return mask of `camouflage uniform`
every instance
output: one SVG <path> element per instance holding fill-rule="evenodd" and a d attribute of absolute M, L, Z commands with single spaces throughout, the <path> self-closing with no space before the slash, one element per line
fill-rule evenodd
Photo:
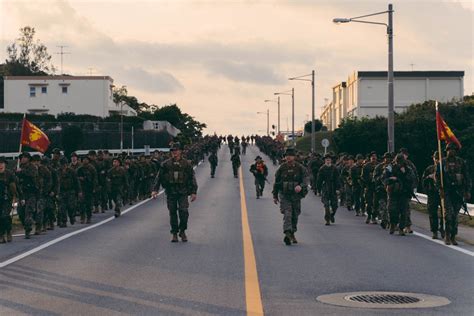
<path fill-rule="evenodd" d="M 440 232 L 443 238 L 444 236 L 444 224 L 442 216 L 440 216 L 439 212 L 441 201 L 437 185 L 436 184 L 436 174 L 437 164 L 434 164 L 427 167 L 424 172 L 422 178 L 422 183 L 424 191 L 427 195 L 428 198 L 427 203 L 427 207 L 429 216 L 430 224 L 430 229 L 433 234 L 433 239 L 437 239 L 438 230 Z"/>
<path fill-rule="evenodd" d="M 448 157 L 444 158 L 442 163 L 443 169 L 445 215 L 445 234 L 446 244 L 454 243 L 452 244 L 457 245 L 455 238 L 458 232 L 458 215 L 463 203 L 463 199 L 469 199 L 472 182 L 465 161 L 456 155 L 450 156 L 448 152 Z M 448 151 L 456 149 L 454 143 L 450 143 L 447 148 Z M 436 177 L 439 184 L 441 180 L 439 167 L 438 166 Z"/>
<path fill-rule="evenodd" d="M 30 238 L 30 234 L 32 230 L 33 222 L 33 217 L 35 216 L 37 207 L 38 195 L 40 188 L 38 176 L 38 169 L 33 163 L 28 161 L 28 162 L 20 164 L 20 168 L 16 173 L 18 178 L 21 195 L 20 199 L 21 201 L 18 211 L 19 218 L 25 230 L 25 238 Z"/>
<path fill-rule="evenodd" d="M 318 173 L 316 183 L 317 187 L 321 188 L 322 194 L 322 201 L 324 205 L 325 210 L 325 214 L 324 218 L 326 222 L 326 225 L 330 225 L 330 221 L 334 223 L 335 219 L 335 215 L 338 205 L 338 201 L 337 192 L 340 187 L 340 179 L 339 172 L 336 166 L 332 165 L 328 166 L 328 165 L 323 164 Z"/>
<path fill-rule="evenodd" d="M 377 161 L 372 162 L 370 161 L 363 166 L 361 178 L 364 184 L 364 193 L 365 209 L 367 213 L 367 217 L 366 221 L 367 225 L 371 220 L 373 224 L 377 223 L 376 219 L 378 215 L 376 209 L 374 208 L 375 190 L 373 179 L 373 173 L 375 168 L 378 164 Z"/>
<path fill-rule="evenodd" d="M 362 185 L 361 181 L 362 167 L 362 162 L 358 161 L 349 171 L 351 183 L 352 194 L 354 206 L 355 211 L 357 216 L 364 212 L 364 209 L 362 205 Z M 360 156 L 358 154 L 357 160 L 359 160 Z"/>
<path fill-rule="evenodd" d="M 46 198 L 46 203 L 44 211 L 43 228 L 47 228 L 49 230 L 54 230 L 54 223 L 56 222 L 57 202 L 57 198 L 59 187 L 59 176 L 58 174 L 59 170 L 53 168 L 45 157 L 42 162 L 49 170 L 51 174 L 51 186 L 50 191 Z"/>
<path fill-rule="evenodd" d="M 208 160 L 210 164 L 211 172 L 211 177 L 214 178 L 215 176 L 216 166 L 217 168 L 218 162 L 218 158 L 217 153 L 213 151 L 209 157 Z"/>
<path fill-rule="evenodd" d="M 15 176 L 12 171 L 7 170 L 2 171 L 4 172 L 0 172 L 0 243 L 4 243 L 5 241 L 12 242 L 12 216 L 11 218 L 12 204 L 14 199 L 17 199 L 18 195 Z M 0 162 L 5 163 L 4 160 L 0 158 Z M 6 234 L 6 240 L 4 239 Z"/>
<path fill-rule="evenodd" d="M 241 163 L 240 157 L 238 153 L 236 152 L 234 152 L 234 153 L 231 157 L 232 166 L 233 170 L 233 174 L 236 179 L 238 176 L 238 168 L 240 167 Z"/>
<path fill-rule="evenodd" d="M 82 191 L 83 194 L 80 209 L 81 223 L 85 223 L 83 222 L 87 219 L 87 223 L 91 223 L 92 211 L 94 199 L 94 195 L 97 189 L 98 185 L 97 175 L 96 170 L 86 159 L 78 169 L 77 172 L 78 179 L 79 178 Z"/>
<path fill-rule="evenodd" d="M 384 179 L 383 177 L 385 168 L 390 164 L 391 157 L 390 153 L 385 153 L 384 158 L 384 162 L 380 163 L 374 169 L 373 174 L 374 196 L 374 210 L 378 216 L 381 221 L 381 226 L 384 230 L 388 227 L 389 221 L 389 217 L 387 205 L 387 192 L 385 188 Z"/>
<path fill-rule="evenodd" d="M 280 211 L 283 215 L 283 231 L 285 235 L 285 244 L 289 244 L 287 240 L 291 240 L 297 230 L 298 218 L 301 212 L 301 200 L 307 193 L 307 188 L 309 180 L 307 172 L 305 167 L 295 161 L 293 163 L 283 162 L 275 173 L 275 180 L 272 193 L 273 193 L 273 198 L 280 201 Z M 296 193 L 295 189 L 299 185 L 302 189 L 301 193 Z"/>
<path fill-rule="evenodd" d="M 384 171 L 384 179 L 388 194 L 387 205 L 390 217 L 390 233 L 393 234 L 398 223 L 400 235 L 404 235 L 403 231 L 408 222 L 408 215 L 409 203 L 413 193 L 414 185 L 416 182 L 415 175 L 413 171 L 408 165 L 402 155 L 399 153 L 395 159 L 395 163 L 387 166 Z"/>
<path fill-rule="evenodd" d="M 125 168 L 121 166 L 113 166 L 107 173 L 107 179 L 111 198 L 115 206 L 115 217 L 119 217 L 121 214 L 121 208 L 123 205 L 123 199 L 124 195 L 123 194 L 126 187 L 128 187 L 128 181 Z"/>
<path fill-rule="evenodd" d="M 161 169 L 154 181 L 153 191 L 158 192 L 161 185 L 165 190 L 170 218 L 171 234 L 184 233 L 188 229 L 189 207 L 188 196 L 198 193 L 197 192 L 198 187 L 192 165 L 189 161 L 183 158 L 176 160 L 173 157 L 163 162 Z"/>
<path fill-rule="evenodd" d="M 59 171 L 59 201 L 58 224 L 61 227 L 67 227 L 67 222 L 69 216 L 70 225 L 74 225 L 79 195 L 81 194 L 81 185 L 75 170 L 64 163 L 62 167 Z M 88 202 L 91 209 L 91 202 Z M 85 173 L 81 170 L 81 174 Z M 82 183 L 86 183 L 85 179 Z"/>
<path fill-rule="evenodd" d="M 39 188 L 37 204 L 37 208 L 35 216 L 35 236 L 41 233 L 43 227 L 44 217 L 46 211 L 50 205 L 48 205 L 50 201 L 50 194 L 53 190 L 52 185 L 52 176 L 50 170 L 43 164 L 35 165 L 38 169 Z"/>
<path fill-rule="evenodd" d="M 268 169 L 266 165 L 265 165 L 263 161 L 258 162 L 262 158 L 259 156 L 256 158 L 257 162 L 251 165 L 250 170 L 250 172 L 254 175 L 255 179 L 256 195 L 258 200 L 263 194 L 263 191 L 265 187 L 265 182 L 268 175 Z"/>

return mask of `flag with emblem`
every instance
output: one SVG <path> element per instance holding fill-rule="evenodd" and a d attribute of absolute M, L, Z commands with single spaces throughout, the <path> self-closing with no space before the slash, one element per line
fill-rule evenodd
<path fill-rule="evenodd" d="M 46 134 L 42 131 L 36 126 L 24 118 L 22 123 L 21 142 L 21 146 L 27 146 L 38 151 L 42 153 L 46 152 L 50 144 L 50 142 Z"/>
<path fill-rule="evenodd" d="M 459 149 L 462 147 L 461 144 L 449 127 L 442 117 L 439 113 L 440 112 L 436 111 L 436 119 L 438 138 L 440 140 L 442 140 L 448 143 L 455 143 Z"/>

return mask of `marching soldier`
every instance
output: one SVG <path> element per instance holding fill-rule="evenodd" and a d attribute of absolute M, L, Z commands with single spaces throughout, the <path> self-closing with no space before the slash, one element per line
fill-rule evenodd
<path fill-rule="evenodd" d="M 58 224 L 59 227 L 67 227 L 67 222 L 69 216 L 70 225 L 74 225 L 77 207 L 79 199 L 83 197 L 80 182 L 76 172 L 73 168 L 68 165 L 66 159 L 60 160 L 61 168 L 58 175 L 59 179 L 59 195 L 58 193 L 59 201 Z M 82 181 L 85 185 L 88 182 L 84 180 Z M 84 175 L 84 170 L 81 170 L 81 174 Z M 90 194 L 87 199 L 91 200 Z M 80 223 L 83 223 L 82 218 Z"/>
<path fill-rule="evenodd" d="M 233 171 L 234 178 L 238 178 L 238 168 L 240 167 L 241 163 L 240 157 L 238 152 L 236 151 L 238 150 L 234 150 L 234 152 L 231 157 L 231 159 Z"/>
<path fill-rule="evenodd" d="M 457 245 L 456 236 L 458 232 L 458 213 L 462 206 L 464 200 L 469 200 L 472 183 L 465 161 L 457 156 L 457 146 L 453 143 L 449 143 L 446 148 L 447 153 L 447 157 L 443 159 L 443 174 L 445 213 L 445 244 L 450 245 L 450 244 Z M 439 184 L 441 180 L 439 166 L 437 170 L 436 178 Z"/>
<path fill-rule="evenodd" d="M 344 186 L 345 204 L 349 212 L 353 210 L 353 197 L 352 182 L 351 178 L 350 173 L 351 168 L 354 166 L 354 157 L 350 155 L 349 155 L 345 164 L 342 168 L 341 172 L 341 176 L 344 182 Z"/>
<path fill-rule="evenodd" d="M 383 157 L 383 162 L 377 165 L 374 170 L 373 174 L 374 196 L 374 209 L 377 214 L 381 220 L 381 226 L 384 230 L 389 226 L 389 217 L 387 205 L 387 193 L 383 176 L 385 168 L 389 166 L 392 160 L 392 155 L 388 152 L 386 152 Z"/>
<path fill-rule="evenodd" d="M 311 186 L 315 195 L 319 193 L 321 193 L 321 189 L 317 186 L 317 181 L 318 173 L 320 169 L 324 163 L 319 153 L 313 153 L 311 158 L 308 164 L 308 168 L 311 173 Z"/>
<path fill-rule="evenodd" d="M 415 182 L 413 183 L 413 187 L 414 189 L 418 187 L 418 181 L 419 177 L 417 169 L 415 165 L 409 158 L 409 153 L 407 148 L 402 148 L 401 147 L 400 152 L 404 157 L 408 165 L 412 170 L 414 174 L 415 179 L 414 177 Z M 407 225 L 405 229 L 406 233 L 413 233 L 413 231 L 411 228 L 412 223 L 411 220 L 411 211 L 409 207 L 407 217 Z"/>
<path fill-rule="evenodd" d="M 445 238 L 445 235 L 443 222 L 443 218 L 439 216 L 439 209 L 441 202 L 439 192 L 436 181 L 436 171 L 439 163 L 438 154 L 437 150 L 433 155 L 433 164 L 427 167 L 424 172 L 422 178 L 422 183 L 424 190 L 427 195 L 427 207 L 429 215 L 430 225 L 430 229 L 432 233 L 432 239 L 438 239 L 438 232 L 440 232 L 442 238 Z"/>
<path fill-rule="evenodd" d="M 387 166 L 384 171 L 384 178 L 388 196 L 387 203 L 390 219 L 390 234 L 393 234 L 398 223 L 399 233 L 401 236 L 405 236 L 404 230 L 407 224 L 409 203 L 411 199 L 415 182 L 415 175 L 411 167 L 410 168 L 402 154 L 397 154 L 393 164 Z"/>
<path fill-rule="evenodd" d="M 41 162 L 51 173 L 51 188 L 49 193 L 46 198 L 46 203 L 44 211 L 43 230 L 47 229 L 48 230 L 54 230 L 54 224 L 56 221 L 57 202 L 57 198 L 59 187 L 59 183 L 58 174 L 59 170 L 54 169 L 51 165 L 50 161 L 45 155 Z"/>
<path fill-rule="evenodd" d="M 124 197 L 123 193 L 126 187 L 128 187 L 128 181 L 125 169 L 121 166 L 121 162 L 118 158 L 114 158 L 112 162 L 113 166 L 107 173 L 107 179 L 111 198 L 114 204 L 115 212 L 114 216 L 117 218 L 121 215 L 121 208 L 123 204 L 123 197 Z"/>
<path fill-rule="evenodd" d="M 35 227 L 35 235 L 39 235 L 42 231 L 42 227 L 44 219 L 44 215 L 46 207 L 47 200 L 52 188 L 52 180 L 51 173 L 47 167 L 40 163 L 42 158 L 38 155 L 32 156 L 32 161 L 38 171 L 39 189 L 35 217 L 34 215 Z"/>
<path fill-rule="evenodd" d="M 90 162 L 90 157 L 86 155 L 83 159 L 82 164 L 77 171 L 77 175 L 79 179 L 83 195 L 82 198 L 82 202 L 80 208 L 81 224 L 87 223 L 87 224 L 91 223 L 92 211 L 94 199 L 94 195 L 97 189 L 98 185 L 97 174 L 95 169 Z"/>
<path fill-rule="evenodd" d="M 356 163 L 350 170 L 350 177 L 351 181 L 352 193 L 354 204 L 354 208 L 357 216 L 364 215 L 364 209 L 362 203 L 362 190 L 361 177 L 364 157 L 360 154 L 356 154 Z"/>
<path fill-rule="evenodd" d="M 280 165 L 275 174 L 275 180 L 272 193 L 275 205 L 276 204 L 280 203 L 280 211 L 283 215 L 283 224 L 284 242 L 287 246 L 298 242 L 295 236 L 297 229 L 298 217 L 301 212 L 301 199 L 305 197 L 308 191 L 308 176 L 305 167 L 295 161 L 295 150 L 289 147 L 286 151 L 286 161 Z"/>
<path fill-rule="evenodd" d="M 171 242 L 178 242 L 178 233 L 184 243 L 188 241 L 185 231 L 188 229 L 189 207 L 188 197 L 190 196 L 191 203 L 197 199 L 197 191 L 198 187 L 193 168 L 190 162 L 182 157 L 182 151 L 179 143 L 174 143 L 171 148 L 171 158 L 163 162 L 161 169 L 154 181 L 152 197 L 156 197 L 161 186 L 165 189 L 165 193 L 167 198 L 167 205 L 169 210 L 171 231 L 172 237 Z"/>
<path fill-rule="evenodd" d="M 40 189 L 37 167 L 30 161 L 31 155 L 24 151 L 20 156 L 20 165 L 16 172 L 19 183 L 19 191 L 21 192 L 20 205 L 18 209 L 20 220 L 25 230 L 25 239 L 30 239 L 33 223 L 33 217 L 36 213 L 38 197 L 38 193 Z"/>
<path fill-rule="evenodd" d="M 370 152 L 370 160 L 363 166 L 362 173 L 361 177 L 364 184 L 364 194 L 365 208 L 367 212 L 366 224 L 372 223 L 373 224 L 377 224 L 377 211 L 374 207 L 374 197 L 375 191 L 373 179 L 373 173 L 375 168 L 378 164 L 376 152 Z"/>
<path fill-rule="evenodd" d="M 216 168 L 218 164 L 218 157 L 216 151 L 213 151 L 210 155 L 208 159 L 209 163 L 210 163 L 211 173 L 211 178 L 214 178 L 215 176 L 215 174 Z"/>
<path fill-rule="evenodd" d="M 268 169 L 263 160 L 262 157 L 258 156 L 255 159 L 255 163 L 251 165 L 250 170 L 250 172 L 254 175 L 255 179 L 256 193 L 256 198 L 258 199 L 263 195 L 263 191 L 265 186 L 265 182 L 267 179 L 268 173 Z"/>
<path fill-rule="evenodd" d="M 0 243 L 11 242 L 12 240 L 12 219 L 11 215 L 12 207 L 13 203 L 17 200 L 18 196 L 16 181 L 14 173 L 6 169 L 6 161 L 4 157 L 0 157 Z"/>
<path fill-rule="evenodd" d="M 324 218 L 326 222 L 325 225 L 329 226 L 331 221 L 333 224 L 335 221 L 335 215 L 338 205 L 338 196 L 340 185 L 340 179 L 339 172 L 336 166 L 332 164 L 332 156 L 328 154 L 324 156 L 324 164 L 320 168 L 315 182 L 318 188 L 321 188 L 322 194 L 322 201 L 324 205 L 325 209 L 325 214 Z"/>

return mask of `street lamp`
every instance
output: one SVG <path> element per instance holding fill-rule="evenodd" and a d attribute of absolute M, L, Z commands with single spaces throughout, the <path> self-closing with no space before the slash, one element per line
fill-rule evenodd
<path fill-rule="evenodd" d="M 311 82 L 312 88 L 312 113 L 311 134 L 311 152 L 315 152 L 315 72 L 313 69 L 312 72 L 313 73 L 305 75 L 291 78 L 287 79 L 290 80 L 294 80 L 307 81 Z M 307 79 L 304 77 L 308 77 L 311 76 L 311 79 Z"/>
<path fill-rule="evenodd" d="M 287 91 L 274 93 L 274 95 L 291 95 L 292 99 L 292 140 L 294 146 L 296 144 L 294 128 L 294 119 L 295 121 L 294 112 L 294 88 L 291 88 L 293 89 Z"/>
<path fill-rule="evenodd" d="M 277 100 L 272 100 L 268 99 L 263 101 L 266 102 L 274 102 L 278 104 L 278 124 L 277 131 L 279 135 L 280 133 L 280 96 L 278 96 Z"/>
<path fill-rule="evenodd" d="M 257 112 L 257 114 L 266 114 L 267 116 L 267 136 L 269 136 L 269 110 L 268 108 L 266 112 Z"/>
<path fill-rule="evenodd" d="M 346 23 L 353 22 L 371 24 L 382 25 L 386 26 L 388 38 L 388 121 L 387 125 L 388 135 L 388 142 L 387 146 L 389 152 L 394 152 L 395 147 L 394 130 L 394 89 L 393 52 L 393 5 L 389 3 L 387 11 L 379 12 L 371 14 L 350 18 L 334 18 L 333 22 L 338 24 L 341 23 Z M 383 14 L 388 14 L 388 24 L 379 22 L 376 22 L 361 20 L 358 19 Z"/>

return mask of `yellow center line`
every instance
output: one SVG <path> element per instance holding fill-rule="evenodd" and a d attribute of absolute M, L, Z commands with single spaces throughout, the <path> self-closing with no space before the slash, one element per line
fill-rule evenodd
<path fill-rule="evenodd" d="M 242 223 L 243 243 L 244 263 L 245 271 L 245 285 L 246 305 L 247 315 L 264 315 L 258 276 L 256 262 L 253 245 L 251 233 L 249 225 L 243 178 L 242 166 L 239 169 L 240 194 L 241 202 L 241 213 Z"/>

